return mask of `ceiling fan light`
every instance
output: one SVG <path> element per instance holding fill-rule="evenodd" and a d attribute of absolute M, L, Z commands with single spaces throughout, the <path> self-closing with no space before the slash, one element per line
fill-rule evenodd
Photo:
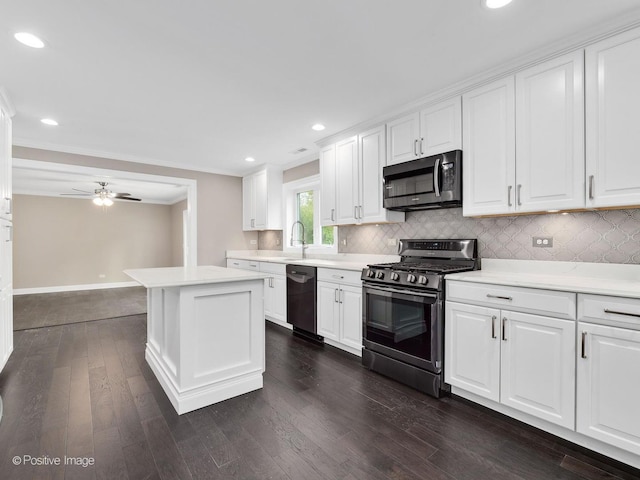
<path fill-rule="evenodd" d="M 100 206 L 104 205 L 104 202 L 102 198 L 98 197 L 97 197 L 92 200 L 94 204 Z"/>
<path fill-rule="evenodd" d="M 107 197 L 103 199 L 103 205 L 105 206 L 109 206 L 113 205 L 114 201 Z"/>

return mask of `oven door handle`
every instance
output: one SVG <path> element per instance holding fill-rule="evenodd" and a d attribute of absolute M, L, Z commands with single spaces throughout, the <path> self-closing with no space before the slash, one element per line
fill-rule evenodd
<path fill-rule="evenodd" d="M 393 293 L 405 296 L 416 296 L 434 299 L 434 300 L 438 298 L 437 294 L 433 294 L 421 292 L 416 292 L 412 290 L 402 290 L 390 287 L 382 287 L 384 288 L 369 285 L 365 285 L 364 288 L 366 290 L 375 290 L 376 292 L 387 293 Z"/>

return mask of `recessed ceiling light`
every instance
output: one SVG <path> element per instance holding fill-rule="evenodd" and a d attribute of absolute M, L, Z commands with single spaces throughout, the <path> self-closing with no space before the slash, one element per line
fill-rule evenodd
<path fill-rule="evenodd" d="M 245 161 L 250 162 L 254 162 L 255 160 L 255 158 L 251 157 L 247 157 L 246 156 Z"/>
<path fill-rule="evenodd" d="M 494 9 L 501 8 L 509 4 L 513 0 L 483 0 L 483 5 L 490 9 Z"/>
<path fill-rule="evenodd" d="M 39 38 L 31 33 L 25 32 L 19 32 L 14 35 L 14 38 L 21 43 L 27 46 L 34 48 L 43 48 L 45 45 L 43 41 Z"/>
<path fill-rule="evenodd" d="M 318 124 L 314 124 L 311 128 L 315 131 L 321 131 L 325 129 L 326 128 L 323 124 L 317 123 Z"/>
<path fill-rule="evenodd" d="M 41 118 L 41 123 L 52 126 L 58 126 L 58 122 L 56 120 L 49 118 L 43 118 L 42 120 Z"/>

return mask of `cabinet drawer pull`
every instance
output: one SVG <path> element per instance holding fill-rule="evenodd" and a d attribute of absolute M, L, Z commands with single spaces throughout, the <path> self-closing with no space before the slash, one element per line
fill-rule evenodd
<path fill-rule="evenodd" d="M 509 207 L 513 206 L 513 204 L 511 200 L 512 187 L 510 184 L 508 187 L 508 205 Z"/>
<path fill-rule="evenodd" d="M 631 313 L 629 312 L 624 312 L 606 309 L 604 309 L 605 314 L 606 313 L 633 317 L 640 318 L 640 314 Z"/>
<path fill-rule="evenodd" d="M 508 318 L 504 317 L 502 319 L 502 339 L 503 341 L 507 341 L 506 332 L 506 325 L 507 319 Z"/>
<path fill-rule="evenodd" d="M 495 330 L 495 322 L 497 318 L 495 315 L 493 316 L 492 317 L 492 334 L 491 334 L 493 339 L 497 338 Z"/>
<path fill-rule="evenodd" d="M 503 296 L 490 294 L 486 294 L 487 298 L 493 298 L 505 300 L 511 301 L 513 300 L 512 297 Z"/>
<path fill-rule="evenodd" d="M 590 175 L 589 178 L 589 199 L 592 200 L 594 199 L 594 175 Z"/>
<path fill-rule="evenodd" d="M 335 274 L 334 275 L 333 273 L 332 278 L 340 279 L 344 279 L 344 276 Z"/>
<path fill-rule="evenodd" d="M 587 332 L 585 331 L 583 331 L 581 335 L 581 358 L 585 359 L 587 358 L 586 353 L 586 342 Z"/>

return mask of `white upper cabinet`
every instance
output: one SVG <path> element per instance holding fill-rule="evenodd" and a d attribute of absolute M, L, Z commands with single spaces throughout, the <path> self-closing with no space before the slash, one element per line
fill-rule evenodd
<path fill-rule="evenodd" d="M 12 220 L 12 183 L 11 156 L 11 120 L 8 114 L 0 107 L 0 217 L 8 220 Z"/>
<path fill-rule="evenodd" d="M 323 148 L 320 152 L 319 164 L 321 183 L 321 202 L 320 206 L 321 214 L 321 225 L 334 225 L 336 221 L 335 215 L 336 211 L 336 168 L 335 145 L 333 144 Z"/>
<path fill-rule="evenodd" d="M 404 212 L 389 211 L 383 208 L 383 185 L 382 170 L 386 163 L 386 149 L 385 126 L 383 125 L 324 148 L 320 151 L 321 203 L 321 225 L 339 225 L 369 223 L 403 222 L 405 218 Z"/>
<path fill-rule="evenodd" d="M 388 159 L 387 164 L 392 165 L 419 158 L 419 152 L 418 147 L 420 131 L 420 113 L 416 112 L 388 123 L 386 124 L 388 141 Z"/>
<path fill-rule="evenodd" d="M 515 136 L 514 77 L 507 77 L 464 94 L 462 99 L 463 105 L 463 215 L 467 216 L 509 213 L 514 211 L 515 163 Z"/>
<path fill-rule="evenodd" d="M 583 52 L 579 51 L 550 61 L 518 73 L 515 86 L 516 98 L 516 211 L 523 212 L 584 208 L 584 96 L 583 77 L 584 65 Z"/>
<path fill-rule="evenodd" d="M 429 156 L 454 150 L 458 150 L 462 148 L 461 115 L 461 97 L 456 97 L 420 111 L 420 152 L 421 156 Z"/>
<path fill-rule="evenodd" d="M 583 57 L 582 52 L 575 52 L 519 72 L 515 77 L 508 77 L 466 93 L 463 97 L 463 214 L 467 216 L 518 213 L 584 208 L 584 120 Z"/>
<path fill-rule="evenodd" d="M 461 100 L 459 96 L 450 99 L 387 123 L 388 153 L 387 165 L 391 165 L 453 150 L 460 149 L 462 144 L 461 133 Z"/>
<path fill-rule="evenodd" d="M 274 230 L 282 228 L 282 171 L 276 168 L 268 167 L 265 169 L 243 178 L 243 230 Z"/>
<path fill-rule="evenodd" d="M 353 136 L 336 144 L 336 176 L 335 180 L 336 196 L 336 224 L 351 224 L 356 223 L 358 216 L 359 197 L 358 160 L 358 149 L 357 137 Z"/>
<path fill-rule="evenodd" d="M 640 30 L 636 29 L 607 39 L 587 48 L 585 69 L 586 85 L 586 172 L 587 185 L 586 200 L 587 207 L 600 207 L 640 205 L 640 162 L 638 158 L 640 145 Z"/>

